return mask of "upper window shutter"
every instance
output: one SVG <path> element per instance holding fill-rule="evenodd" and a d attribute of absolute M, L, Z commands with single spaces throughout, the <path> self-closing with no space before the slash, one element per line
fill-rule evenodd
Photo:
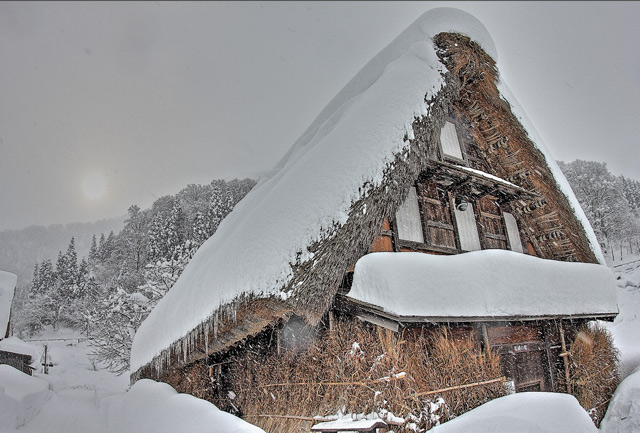
<path fill-rule="evenodd" d="M 422 225 L 415 186 L 411 187 L 405 201 L 398 209 L 396 213 L 396 221 L 398 238 L 402 240 L 414 241 L 415 242 L 424 243 L 424 239 Z"/>
<path fill-rule="evenodd" d="M 463 157 L 460 144 L 458 138 L 455 125 L 447 120 L 441 130 L 440 139 L 443 154 L 447 156 L 453 157 L 462 160 Z"/>
<path fill-rule="evenodd" d="M 511 250 L 516 252 L 523 253 L 523 249 L 518 227 L 517 223 L 514 216 L 510 213 L 504 212 L 503 214 L 508 238 Z"/>
<path fill-rule="evenodd" d="M 473 205 L 470 203 L 465 211 L 461 211 L 454 209 L 460 242 L 460 249 L 466 251 L 473 251 L 480 250 L 481 246 L 476 223 Z"/>

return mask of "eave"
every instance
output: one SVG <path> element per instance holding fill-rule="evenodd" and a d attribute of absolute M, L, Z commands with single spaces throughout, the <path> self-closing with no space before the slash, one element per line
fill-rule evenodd
<path fill-rule="evenodd" d="M 404 328 L 417 327 L 429 325 L 450 324 L 493 322 L 527 322 L 557 320 L 594 320 L 613 321 L 619 312 L 609 312 L 566 314 L 515 315 L 485 316 L 411 316 L 399 315 L 385 311 L 379 306 L 351 298 L 340 293 L 336 298 L 335 306 L 338 310 L 346 312 L 374 324 L 396 331 Z"/>
<path fill-rule="evenodd" d="M 450 191 L 465 195 L 471 198 L 479 198 L 485 195 L 491 195 L 496 197 L 501 202 L 508 202 L 517 199 L 533 200 L 541 197 L 537 193 L 527 190 L 508 181 L 480 171 L 442 161 L 438 161 L 430 160 L 426 165 L 421 177 L 432 179 L 436 181 L 445 191 Z"/>

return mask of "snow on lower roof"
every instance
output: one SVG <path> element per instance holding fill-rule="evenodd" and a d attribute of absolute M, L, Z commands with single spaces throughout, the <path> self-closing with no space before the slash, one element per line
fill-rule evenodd
<path fill-rule="evenodd" d="M 455 165 L 455 168 L 464 171 L 468 172 L 480 177 L 502 184 L 514 189 L 522 191 L 527 191 L 521 187 L 501 178 L 483 171 L 464 166 L 459 165 Z"/>
<path fill-rule="evenodd" d="M 425 100 L 440 90 L 444 82 L 442 75 L 445 69 L 436 54 L 431 37 L 443 31 L 456 31 L 474 39 L 491 55 L 497 57 L 494 44 L 484 26 L 471 15 L 456 9 L 440 8 L 426 12 L 369 62 L 334 98 L 276 166 L 236 207 L 221 224 L 215 234 L 199 249 L 174 286 L 158 304 L 136 333 L 131 353 L 131 370 L 136 371 L 209 318 L 221 306 L 245 294 L 286 297 L 281 290 L 292 278 L 291 263 L 311 259 L 307 247 L 324 236 L 336 224 L 344 224 L 352 203 L 361 198 L 363 185 L 379 186 L 385 169 L 405 147 L 404 136 L 413 137 L 412 121 L 428 112 Z"/>
<path fill-rule="evenodd" d="M 461 318 L 522 318 L 613 315 L 617 314 L 615 279 L 610 269 L 602 265 L 553 261 L 505 250 L 484 250 L 449 256 L 438 256 L 421 253 L 374 253 L 364 256 L 356 263 L 352 288 L 347 297 L 399 317 L 422 317 L 434 319 Z"/>
<path fill-rule="evenodd" d="M 0 271 L 0 340 L 4 337 L 9 322 L 11 306 L 17 281 L 17 275 L 4 271 Z"/>

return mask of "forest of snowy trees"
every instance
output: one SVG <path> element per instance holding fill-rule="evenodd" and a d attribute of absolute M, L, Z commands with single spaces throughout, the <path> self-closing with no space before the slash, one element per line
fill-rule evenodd
<path fill-rule="evenodd" d="M 570 163 L 558 162 L 561 169 L 569 182 L 597 237 L 605 254 L 615 260 L 622 260 L 626 254 L 640 253 L 640 182 L 623 176 L 615 176 L 608 170 L 606 163 L 590 161 L 576 160 Z"/>
<path fill-rule="evenodd" d="M 44 260 L 35 264 L 32 281 L 18 288 L 14 297 L 12 323 L 14 333 L 21 336 L 34 334 L 46 327 L 71 327 L 82 331 L 88 338 L 97 360 L 105 363 L 113 371 L 121 373 L 128 369 L 131 343 L 136 329 L 158 301 L 171 287 L 199 246 L 213 234 L 222 220 L 256 183 L 251 179 L 228 181 L 216 180 L 207 185 L 190 184 L 176 195 L 162 197 L 155 201 L 150 209 L 143 210 L 134 205 L 129 208 L 123 229 L 118 233 L 94 235 L 88 257 L 78 258 L 73 236 L 65 252 L 60 251 L 56 260 Z"/>

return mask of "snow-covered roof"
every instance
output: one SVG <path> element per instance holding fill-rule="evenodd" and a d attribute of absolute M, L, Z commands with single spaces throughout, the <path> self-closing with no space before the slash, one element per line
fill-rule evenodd
<path fill-rule="evenodd" d="M 0 340 L 0 351 L 10 352 L 13 353 L 30 356 L 33 359 L 37 358 L 37 349 L 31 344 L 25 342 L 16 337 L 14 336 Z"/>
<path fill-rule="evenodd" d="M 439 256 L 420 253 L 373 253 L 362 257 L 355 266 L 353 284 L 347 297 L 391 317 L 408 320 L 448 321 L 452 318 L 475 320 L 489 318 L 596 317 L 617 315 L 615 279 L 610 269 L 603 265 L 554 261 L 505 250 L 490 249 L 449 256 Z"/>
<path fill-rule="evenodd" d="M 471 15 L 457 9 L 439 8 L 426 12 L 372 59 L 333 99 L 269 174 L 260 179 L 258 184 L 221 223 L 216 233 L 201 246 L 174 286 L 158 304 L 136 333 L 131 352 L 131 370 L 135 372 L 205 323 L 211 322 L 219 308 L 241 298 L 270 297 L 291 303 L 296 290 L 285 290 L 294 278 L 294 263 L 312 263 L 314 255 L 308 247 L 324 240 L 347 222 L 352 205 L 381 184 L 394 159 L 411 145 L 404 137 L 413 138 L 413 118 L 429 115 L 430 108 L 425 101 L 439 93 L 445 84 L 443 74 L 446 70 L 438 58 L 431 37 L 442 32 L 455 32 L 470 37 L 497 60 L 495 45 L 483 25 Z"/>
<path fill-rule="evenodd" d="M 0 271 L 0 340 L 4 337 L 7 327 L 9 323 L 11 306 L 17 281 L 17 275 L 4 271 Z"/>
<path fill-rule="evenodd" d="M 444 66 L 440 63 L 431 40 L 432 36 L 444 31 L 458 31 L 478 41 L 492 56 L 496 55 L 495 46 L 484 26 L 467 13 L 452 8 L 441 8 L 426 12 L 369 62 L 334 98 L 276 166 L 236 207 L 223 221 L 214 235 L 201 246 L 174 286 L 158 304 L 136 333 L 131 354 L 132 372 L 144 365 L 211 316 L 218 307 L 244 294 L 287 297 L 281 290 L 292 276 L 292 262 L 309 260 L 308 246 L 321 239 L 336 224 L 344 224 L 353 202 L 361 198 L 363 185 L 379 185 L 384 171 L 407 144 L 403 139 L 404 135 L 413 136 L 412 123 L 415 117 L 428 114 L 424 95 L 433 96 L 443 85 Z"/>

